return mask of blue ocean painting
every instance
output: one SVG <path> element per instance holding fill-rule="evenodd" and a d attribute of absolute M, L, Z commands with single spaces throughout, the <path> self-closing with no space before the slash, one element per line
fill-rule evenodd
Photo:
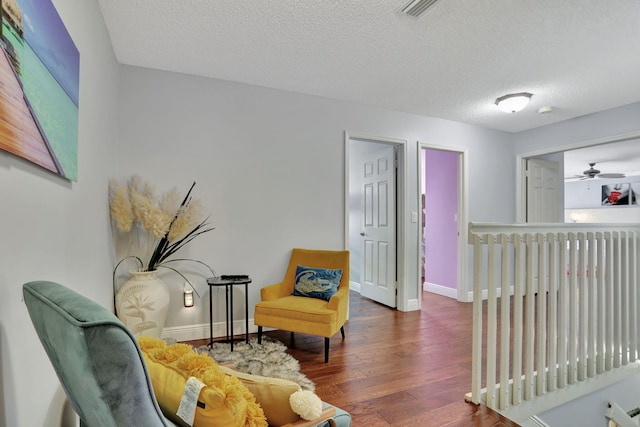
<path fill-rule="evenodd" d="M 50 0 L 18 0 L 18 4 L 22 11 L 23 16 L 24 38 L 33 52 L 37 56 L 53 78 L 62 88 L 74 104 L 78 107 L 79 77 L 79 53 L 72 39 L 54 6 Z"/>
<path fill-rule="evenodd" d="M 3 37 L 12 44 L 17 56 L 16 72 L 21 83 L 25 98 L 43 137 L 47 142 L 60 168 L 59 174 L 72 181 L 77 181 L 78 173 L 78 118 L 79 96 L 79 53 L 54 6 L 50 0 L 17 0 L 20 15 L 14 13 L 12 17 L 3 16 Z M 20 16 L 21 20 L 18 24 L 7 25 L 11 18 L 15 21 L 15 16 Z"/>

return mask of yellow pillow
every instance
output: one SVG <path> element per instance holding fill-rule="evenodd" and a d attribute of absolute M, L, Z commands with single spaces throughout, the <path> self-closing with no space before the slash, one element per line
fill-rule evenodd
<path fill-rule="evenodd" d="M 193 376 L 205 384 L 198 397 L 198 404 L 195 412 L 194 427 L 268 427 L 264 413 L 249 390 L 236 378 L 224 374 L 209 356 L 196 353 L 191 346 L 183 344 L 166 345 L 164 341 L 154 338 L 142 336 L 138 340 L 149 373 L 156 398 L 165 416 L 180 426 L 189 426 L 176 415 L 188 379 Z"/>
<path fill-rule="evenodd" d="M 266 377 L 239 372 L 224 366 L 218 366 L 222 371 L 228 375 L 238 378 L 248 389 L 253 394 L 263 410 L 268 422 L 272 426 L 280 426 L 300 420 L 300 416 L 292 410 L 289 399 L 292 394 L 302 389 L 297 383 L 288 380 L 277 378 Z"/>

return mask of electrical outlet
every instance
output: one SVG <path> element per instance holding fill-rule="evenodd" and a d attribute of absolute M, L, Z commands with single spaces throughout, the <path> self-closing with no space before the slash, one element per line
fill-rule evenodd
<path fill-rule="evenodd" d="M 413 223 L 417 223 L 418 219 L 418 212 L 414 211 L 413 211 L 411 213 L 411 222 Z"/>

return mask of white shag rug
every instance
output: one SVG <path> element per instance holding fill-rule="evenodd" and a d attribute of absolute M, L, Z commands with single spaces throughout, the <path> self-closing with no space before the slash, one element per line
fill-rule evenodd
<path fill-rule="evenodd" d="M 232 364 L 234 369 L 246 373 L 289 380 L 299 384 L 303 390 L 315 391 L 315 384 L 300 372 L 300 366 L 298 361 L 286 352 L 287 347 L 281 342 L 269 337 L 263 336 L 262 344 L 258 344 L 257 338 L 250 338 L 249 343 L 243 341 L 234 343 L 234 351 L 230 352 L 230 343 L 214 343 L 210 349 L 207 345 L 197 348 L 198 352 L 210 355 L 218 364 Z"/>

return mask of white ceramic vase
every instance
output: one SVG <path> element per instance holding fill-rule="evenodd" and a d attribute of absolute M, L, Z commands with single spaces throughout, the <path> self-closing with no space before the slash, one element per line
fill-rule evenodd
<path fill-rule="evenodd" d="M 116 292 L 115 304 L 117 317 L 126 325 L 135 336 L 145 335 L 160 338 L 167 315 L 170 299 L 168 288 L 156 275 L 156 271 L 146 271 L 144 272 L 130 272 L 130 277 Z"/>

